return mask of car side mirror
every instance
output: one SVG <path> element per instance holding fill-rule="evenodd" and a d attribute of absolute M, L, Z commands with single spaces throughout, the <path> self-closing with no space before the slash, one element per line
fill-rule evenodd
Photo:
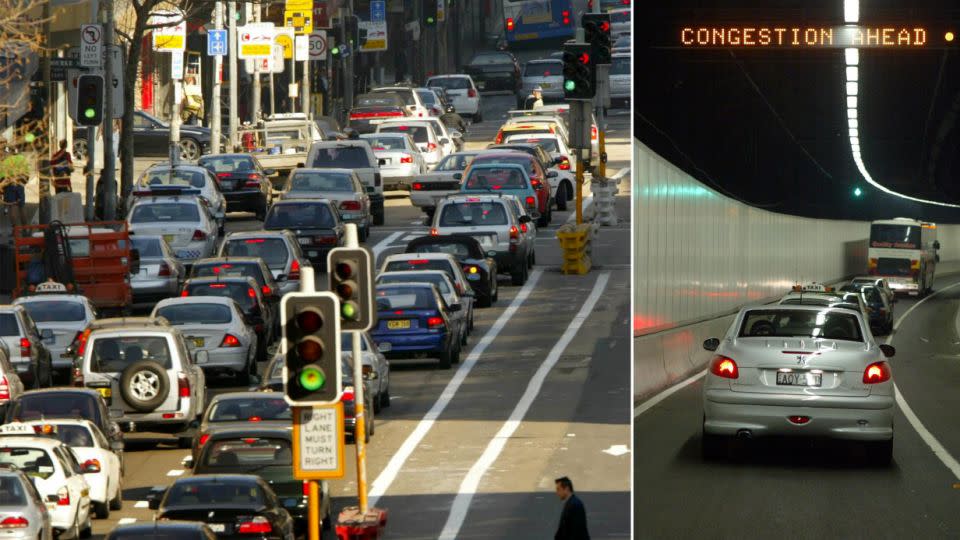
<path fill-rule="evenodd" d="M 194 353 L 193 358 L 195 364 L 200 365 L 207 364 L 209 361 L 209 353 L 205 350 L 199 350 Z"/>
<path fill-rule="evenodd" d="M 378 347 L 379 352 L 384 353 L 390 352 L 392 351 L 392 347 L 391 343 L 386 342 L 377 344 L 377 349 Z"/>
<path fill-rule="evenodd" d="M 378 378 L 378 373 L 372 368 L 374 367 L 365 364 L 362 368 L 363 378 L 366 380 L 374 380 Z"/>
<path fill-rule="evenodd" d="M 463 174 L 459 172 L 453 174 L 453 179 L 458 180 L 462 180 L 463 176 Z"/>
<path fill-rule="evenodd" d="M 703 348 L 708 351 L 712 352 L 717 350 L 720 344 L 720 340 L 717 338 L 709 338 L 703 342 Z"/>
<path fill-rule="evenodd" d="M 194 459 L 192 455 L 188 455 L 182 459 L 181 464 L 184 468 L 191 469 L 194 467 L 195 463 L 194 464 Z"/>
<path fill-rule="evenodd" d="M 450 143 L 450 141 L 448 138 L 444 137 L 439 140 L 439 143 L 442 145 L 446 145 Z"/>
<path fill-rule="evenodd" d="M 276 169 L 264 169 L 262 173 L 266 176 L 272 176 L 276 174 Z"/>
<path fill-rule="evenodd" d="M 530 216 L 528 215 L 524 215 L 519 217 L 519 223 L 523 224 L 530 223 L 532 220 Z"/>
<path fill-rule="evenodd" d="M 451 137 L 452 137 L 456 139 L 460 139 L 464 136 L 463 135 L 460 131 L 454 130 L 450 132 Z"/>
<path fill-rule="evenodd" d="M 895 356 L 896 350 L 893 346 L 886 344 L 879 344 L 879 348 L 886 358 L 891 358 Z"/>
<path fill-rule="evenodd" d="M 554 171 L 550 170 L 552 171 L 547 171 L 546 176 L 548 178 L 554 178 L 558 176 L 558 175 L 557 171 Z"/>

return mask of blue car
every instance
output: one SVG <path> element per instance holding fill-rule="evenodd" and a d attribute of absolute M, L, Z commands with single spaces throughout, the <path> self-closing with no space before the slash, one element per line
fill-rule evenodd
<path fill-rule="evenodd" d="M 440 369 L 449 369 L 453 363 L 458 363 L 461 347 L 459 337 L 461 320 L 452 315 L 460 309 L 461 305 L 447 305 L 434 284 L 424 283 L 377 285 L 375 296 L 378 313 L 377 325 L 371 332 L 372 339 L 379 345 L 389 342 L 391 351 L 384 353 L 389 360 L 404 359 L 438 358 Z"/>

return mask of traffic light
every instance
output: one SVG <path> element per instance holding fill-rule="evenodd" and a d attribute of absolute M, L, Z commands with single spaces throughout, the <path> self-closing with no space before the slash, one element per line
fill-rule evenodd
<path fill-rule="evenodd" d="M 96 126 L 101 124 L 103 120 L 104 98 L 104 78 L 100 75 L 82 75 L 78 77 L 77 104 L 77 121 L 79 125 L 86 126 Z"/>
<path fill-rule="evenodd" d="M 564 98 L 569 99 L 594 99 L 596 88 L 596 68 L 591 55 L 591 45 L 586 43 L 566 43 L 563 47 L 563 54 Z"/>
<path fill-rule="evenodd" d="M 284 295 L 281 301 L 281 321 L 282 331 L 281 352 L 284 356 L 283 378 L 285 399 L 291 406 L 309 406 L 335 403 L 339 401 L 342 390 L 340 331 L 338 312 L 339 306 L 336 296 L 328 292 L 313 293 L 294 292 Z"/>
<path fill-rule="evenodd" d="M 591 45 L 593 63 L 596 65 L 607 64 L 611 64 L 611 52 L 612 46 L 610 16 L 609 14 L 604 14 L 584 13 L 582 19 L 582 24 L 585 34 L 585 41 Z"/>
<path fill-rule="evenodd" d="M 863 191 L 859 186 L 855 186 L 853 190 L 853 195 L 858 198 L 862 196 L 863 195 Z"/>
<path fill-rule="evenodd" d="M 438 4 L 437 0 L 423 0 L 422 9 L 424 24 L 428 26 L 436 25 L 438 14 Z"/>
<path fill-rule="evenodd" d="M 334 248 L 328 254 L 328 267 L 330 291 L 338 297 L 340 304 L 340 326 L 343 331 L 362 331 L 370 329 L 375 322 L 376 316 L 373 299 L 372 255 L 366 248 Z"/>

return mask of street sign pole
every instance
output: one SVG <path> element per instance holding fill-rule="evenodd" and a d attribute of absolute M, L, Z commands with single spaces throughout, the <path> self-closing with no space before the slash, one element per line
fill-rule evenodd
<path fill-rule="evenodd" d="M 95 191 L 95 187 L 94 170 L 96 158 L 96 128 L 92 126 L 88 126 L 86 135 L 87 145 L 86 182 L 86 210 L 85 217 L 87 221 L 94 221 L 95 213 L 95 201 L 94 197 Z"/>
<path fill-rule="evenodd" d="M 262 100 L 261 97 L 261 80 L 259 66 L 259 62 L 253 62 L 253 88 L 252 97 L 253 101 L 252 108 L 252 123 L 256 124 L 260 117 Z M 245 9 L 249 10 L 247 20 L 256 23 L 260 23 L 260 4 L 253 4 L 245 3 Z"/>
<path fill-rule="evenodd" d="M 600 181 L 605 183 L 606 179 L 606 164 L 607 158 L 605 150 L 606 109 L 609 105 L 609 74 L 610 64 L 598 64 L 597 69 L 597 90 L 596 111 L 599 145 L 598 149 L 599 155 L 597 161 L 597 170 Z"/>
<path fill-rule="evenodd" d="M 220 54 L 214 55 L 214 63 L 213 86 L 212 92 L 213 104 L 211 110 L 212 115 L 211 122 L 211 154 L 220 154 L 220 147 L 222 127 L 221 112 L 222 61 L 224 57 Z M 214 27 L 217 31 L 222 30 L 223 24 L 223 1 L 217 1 L 215 6 L 214 15 Z"/>
<path fill-rule="evenodd" d="M 365 401 L 362 367 L 361 338 L 359 331 L 352 331 L 352 343 L 353 375 L 355 399 L 356 423 L 354 436 L 356 451 L 358 496 L 361 515 L 368 511 L 366 468 L 365 415 L 364 405 Z M 359 248 L 357 225 L 351 223 L 346 225 L 344 246 L 348 248 Z M 332 272 L 332 268 L 327 270 Z"/>
<path fill-rule="evenodd" d="M 180 152 L 180 129 L 181 119 L 180 114 L 182 87 L 182 70 L 178 76 L 171 77 L 174 93 L 173 98 L 170 125 L 169 152 L 169 159 L 172 166 L 176 166 L 179 162 Z M 182 65 L 184 52 L 180 51 L 171 51 L 171 64 L 175 64 L 178 60 L 175 57 L 179 56 Z M 175 68 L 173 75 L 177 75 Z"/>
<path fill-rule="evenodd" d="M 101 8 L 105 10 L 104 33 L 104 39 L 107 49 L 104 64 L 104 78 L 105 82 L 104 103 L 104 120 L 101 126 L 104 142 L 102 179 L 105 196 L 104 201 L 104 220 L 116 220 L 116 195 L 117 191 L 116 178 L 116 156 L 114 152 L 115 145 L 114 140 L 115 134 L 113 129 L 114 121 L 113 87 L 114 71 L 113 52 L 111 48 L 113 44 L 114 22 L 114 5 L 112 0 L 101 3 Z"/>
<path fill-rule="evenodd" d="M 229 15 L 228 50 L 229 54 L 228 58 L 230 87 L 229 90 L 229 143 L 228 152 L 233 152 L 237 142 L 237 135 L 239 118 L 238 113 L 238 80 L 237 57 L 237 42 L 238 42 L 236 25 L 237 5 L 235 1 L 230 1 L 229 6 Z"/>

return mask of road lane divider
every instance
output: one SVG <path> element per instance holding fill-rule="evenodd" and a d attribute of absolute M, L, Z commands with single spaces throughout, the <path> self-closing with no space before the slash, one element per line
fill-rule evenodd
<path fill-rule="evenodd" d="M 605 290 L 610 278 L 610 272 L 601 272 L 598 277 L 591 292 L 571 322 L 531 378 L 525 390 L 511 414 L 491 440 L 481 456 L 470 469 L 462 482 L 452 505 L 448 518 L 440 535 L 439 539 L 456 539 L 467 516 L 472 499 L 477 492 L 481 481 L 489 469 L 497 460 L 507 443 L 519 427 L 542 388 L 546 378 L 586 320 Z"/>
<path fill-rule="evenodd" d="M 394 481 L 409 457 L 432 428 L 436 420 L 449 404 L 470 372 L 476 364 L 485 350 L 490 346 L 534 289 L 543 271 L 537 268 L 530 275 L 526 284 L 522 287 L 506 309 L 477 343 L 455 373 L 431 408 L 391 458 L 385 467 L 373 482 L 368 495 L 368 506 L 374 507 L 380 497 L 384 495 Z"/>
<path fill-rule="evenodd" d="M 390 247 L 393 242 L 399 237 L 403 235 L 404 231 L 395 231 L 374 245 L 371 249 L 373 256 L 374 265 L 376 266 L 378 258 L 381 252 Z"/>
<path fill-rule="evenodd" d="M 652 397 L 642 403 L 634 409 L 634 418 L 638 417 L 648 410 L 661 402 L 671 395 L 699 379 L 705 376 L 706 370 L 702 370 L 696 374 L 664 390 Z"/>

